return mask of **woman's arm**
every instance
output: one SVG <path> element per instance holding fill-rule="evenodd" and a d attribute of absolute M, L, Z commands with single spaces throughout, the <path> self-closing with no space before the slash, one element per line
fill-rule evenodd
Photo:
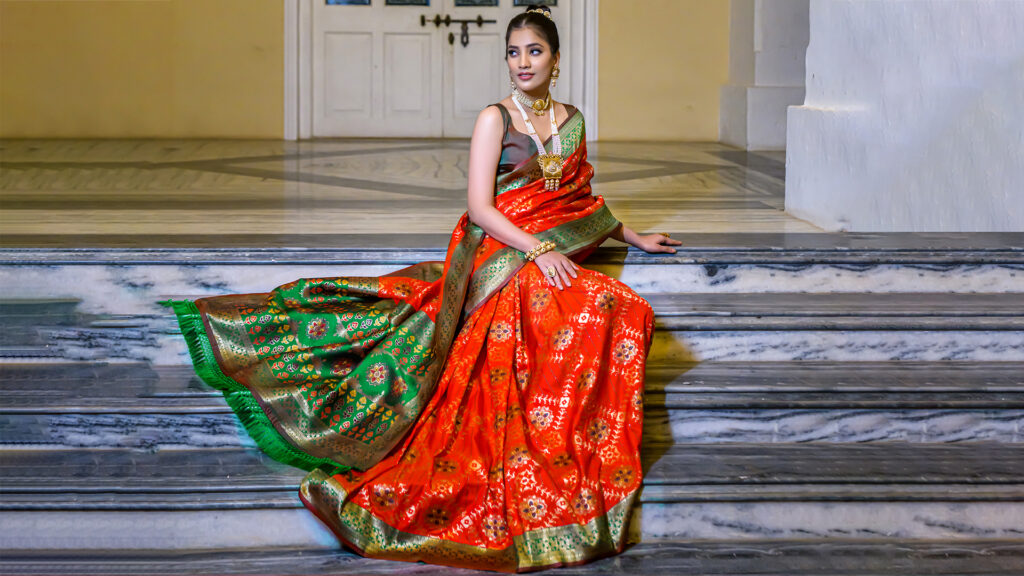
<path fill-rule="evenodd" d="M 676 253 L 675 249 L 670 246 L 682 245 L 681 241 L 671 239 L 665 234 L 656 234 L 641 235 L 624 225 L 620 225 L 610 236 L 614 239 L 626 243 L 641 249 L 649 253 Z"/>
<path fill-rule="evenodd" d="M 495 176 L 501 153 L 501 143 L 504 133 L 503 120 L 499 110 L 489 106 L 479 114 L 471 140 L 468 182 L 468 212 L 470 220 L 500 242 L 524 252 L 528 251 L 540 244 L 538 240 L 509 221 L 494 205 Z M 565 256 L 553 251 L 541 255 L 534 261 L 544 272 L 550 284 L 561 289 L 565 285 L 570 285 L 570 278 L 575 278 L 577 266 Z M 551 277 L 547 272 L 553 268 L 556 276 Z"/>
<path fill-rule="evenodd" d="M 531 250 L 540 242 L 513 224 L 495 207 L 494 200 L 495 176 L 500 158 L 503 133 L 503 121 L 499 111 L 490 105 L 479 114 L 472 137 L 470 151 L 468 179 L 468 212 L 470 220 L 479 226 L 489 235 L 503 243 L 524 252 Z"/>

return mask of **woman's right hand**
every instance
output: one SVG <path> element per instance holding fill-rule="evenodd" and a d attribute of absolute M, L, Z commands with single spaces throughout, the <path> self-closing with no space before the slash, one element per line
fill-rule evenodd
<path fill-rule="evenodd" d="M 560 290 L 572 285 L 570 279 L 577 278 L 578 265 L 566 256 L 556 251 L 549 251 L 535 258 L 534 263 L 538 266 L 550 285 L 555 286 Z M 550 274 L 553 270 L 554 274 Z"/>

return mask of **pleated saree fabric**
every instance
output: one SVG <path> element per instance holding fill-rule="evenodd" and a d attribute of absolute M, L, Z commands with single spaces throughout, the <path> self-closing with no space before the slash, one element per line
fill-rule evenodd
<path fill-rule="evenodd" d="M 385 276 L 301 279 L 264 294 L 232 295 L 172 302 L 199 376 L 222 392 L 260 448 L 275 459 L 308 470 L 299 492 L 304 503 L 348 546 L 366 556 L 511 572 L 579 563 L 623 549 L 630 512 L 641 483 L 639 451 L 642 427 L 644 366 L 654 325 L 650 305 L 621 282 L 584 268 L 565 291 L 550 286 L 537 266 L 524 260 L 523 253 L 488 236 L 464 215 L 454 230 L 444 262 L 425 262 Z M 573 108 L 560 129 L 566 153 L 561 188 L 547 192 L 530 138 L 512 129 L 505 108 L 506 130 L 496 183 L 495 205 L 511 222 L 540 239 L 554 241 L 561 252 L 580 260 L 620 225 L 600 199 L 591 193 L 582 114 Z"/>

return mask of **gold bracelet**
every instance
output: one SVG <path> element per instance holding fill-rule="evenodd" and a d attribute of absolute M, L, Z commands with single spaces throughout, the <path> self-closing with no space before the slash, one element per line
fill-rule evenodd
<path fill-rule="evenodd" d="M 528 262 L 532 262 L 539 254 L 539 251 L 544 244 L 542 243 L 536 246 L 532 249 L 526 253 L 525 258 Z"/>
<path fill-rule="evenodd" d="M 525 258 L 528 262 L 532 262 L 539 256 L 556 248 L 556 244 L 550 241 L 545 241 L 535 247 L 525 254 Z"/>

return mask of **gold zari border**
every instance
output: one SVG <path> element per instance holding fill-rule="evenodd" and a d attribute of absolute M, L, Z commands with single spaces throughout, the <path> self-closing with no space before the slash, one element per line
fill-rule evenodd
<path fill-rule="evenodd" d="M 627 535 L 628 521 L 640 488 L 633 490 L 604 514 L 586 523 L 538 529 L 513 537 L 513 545 L 505 548 L 490 548 L 454 542 L 435 537 L 412 534 L 394 528 L 354 502 L 348 501 L 349 494 L 332 476 L 321 470 L 314 470 L 307 475 L 300 486 L 300 495 L 305 504 L 348 546 L 366 557 L 413 562 L 420 561 L 457 567 L 512 572 L 520 572 L 561 565 L 572 565 L 617 552 L 623 547 Z"/>
<path fill-rule="evenodd" d="M 540 242 L 549 241 L 556 243 L 556 250 L 566 255 L 571 255 L 602 241 L 619 226 L 619 222 L 604 204 L 597 210 L 588 216 L 533 234 Z M 473 273 L 466 298 L 463 317 L 467 317 L 507 283 L 511 277 L 526 264 L 524 253 L 511 247 L 505 247 L 495 252 Z"/>

